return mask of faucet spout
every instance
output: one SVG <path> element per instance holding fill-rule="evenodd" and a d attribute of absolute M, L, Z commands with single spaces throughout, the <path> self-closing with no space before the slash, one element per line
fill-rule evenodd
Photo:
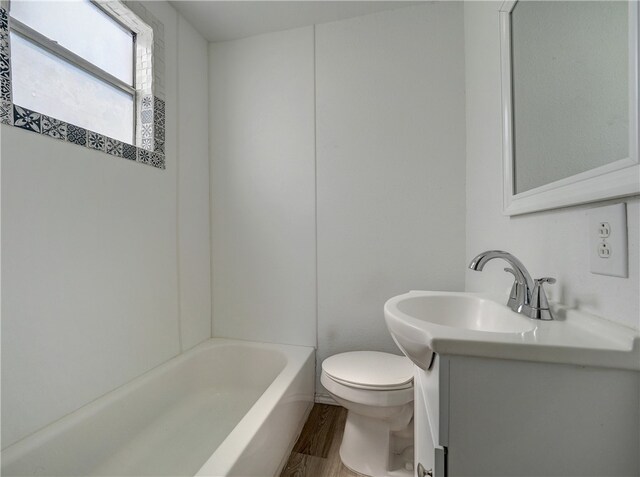
<path fill-rule="evenodd" d="M 505 270 L 513 274 L 515 278 L 515 282 L 512 289 L 507 305 L 515 312 L 531 316 L 533 313 L 531 302 L 535 286 L 534 281 L 525 267 L 520 260 L 508 252 L 497 250 L 490 250 L 479 254 L 470 262 L 469 268 L 476 271 L 482 271 L 485 265 L 490 261 L 498 258 L 507 262 L 511 268 L 505 268 Z"/>
<path fill-rule="evenodd" d="M 490 250 L 479 254 L 470 262 L 469 267 L 471 270 L 482 271 L 487 262 L 497 258 L 500 258 L 510 264 L 518 283 L 526 286 L 529 290 L 533 290 L 534 286 L 533 280 L 526 268 L 518 258 L 508 252 L 497 250 Z"/>

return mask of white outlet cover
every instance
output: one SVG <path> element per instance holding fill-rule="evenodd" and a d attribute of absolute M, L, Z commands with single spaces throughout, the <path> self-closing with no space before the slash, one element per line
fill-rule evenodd
<path fill-rule="evenodd" d="M 588 211 L 589 221 L 589 247 L 590 269 L 592 273 L 620 277 L 628 277 L 627 221 L 625 203 L 621 203 L 603 207 L 595 208 Z M 602 258 L 599 254 L 599 249 L 604 241 L 610 250 L 610 257 Z M 609 226 L 609 237 L 601 238 L 600 229 L 601 224 L 606 222 Z"/>

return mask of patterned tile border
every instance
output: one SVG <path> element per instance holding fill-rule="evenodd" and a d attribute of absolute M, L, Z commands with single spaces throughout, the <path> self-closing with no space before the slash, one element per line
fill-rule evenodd
<path fill-rule="evenodd" d="M 19 106 L 14 104 L 13 107 L 13 125 L 31 132 L 41 133 L 41 120 L 42 116 L 41 114 Z"/>
<path fill-rule="evenodd" d="M 81 146 L 87 146 L 87 130 L 84 128 L 69 124 L 67 128 L 67 141 Z"/>
<path fill-rule="evenodd" d="M 11 102 L 0 100 L 0 123 L 4 124 L 13 125 L 13 106 Z"/>
<path fill-rule="evenodd" d="M 47 135 L 56 139 L 65 140 L 67 136 L 67 123 L 50 117 L 43 114 L 41 122 L 41 132 L 43 135 Z"/>
<path fill-rule="evenodd" d="M 12 102 L 9 24 L 10 18 L 6 9 L 0 6 L 0 123 L 10 125 L 31 132 L 48 136 L 52 138 L 103 152 L 109 155 L 122 158 L 161 169 L 165 169 L 165 101 L 153 95 L 145 95 L 140 102 L 142 106 L 138 119 L 139 145 L 135 146 L 28 109 Z M 154 23 L 154 35 L 158 29 L 163 33 L 159 26 Z M 154 74 L 163 74 L 163 70 Z M 130 6 L 134 2 L 127 2 Z"/>
<path fill-rule="evenodd" d="M 50 117 L 17 105 L 0 101 L 0 123 L 7 124 L 29 131 L 88 148 L 104 152 L 115 157 L 119 157 L 143 164 L 162 169 L 166 168 L 164 154 L 150 151 L 103 135 Z M 7 104 L 9 108 L 9 114 L 5 114 Z"/>

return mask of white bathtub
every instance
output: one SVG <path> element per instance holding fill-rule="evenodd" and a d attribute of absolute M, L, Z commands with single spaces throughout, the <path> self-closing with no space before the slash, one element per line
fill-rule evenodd
<path fill-rule="evenodd" d="M 80 476 L 273 476 L 281 470 L 313 403 L 314 383 L 314 349 L 306 347 L 274 345 L 222 339 L 212 339 L 181 355 L 7 448 L 2 451 L 2 476 L 23 475 Z"/>

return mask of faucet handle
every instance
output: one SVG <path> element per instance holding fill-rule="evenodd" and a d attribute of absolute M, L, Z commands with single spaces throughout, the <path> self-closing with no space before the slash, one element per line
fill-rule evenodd
<path fill-rule="evenodd" d="M 531 318 L 534 318 L 544 320 L 553 320 L 554 318 L 549 306 L 549 304 L 544 289 L 544 283 L 555 284 L 557 279 L 550 277 L 542 277 L 544 278 L 534 279 L 534 287 L 531 296 Z"/>

